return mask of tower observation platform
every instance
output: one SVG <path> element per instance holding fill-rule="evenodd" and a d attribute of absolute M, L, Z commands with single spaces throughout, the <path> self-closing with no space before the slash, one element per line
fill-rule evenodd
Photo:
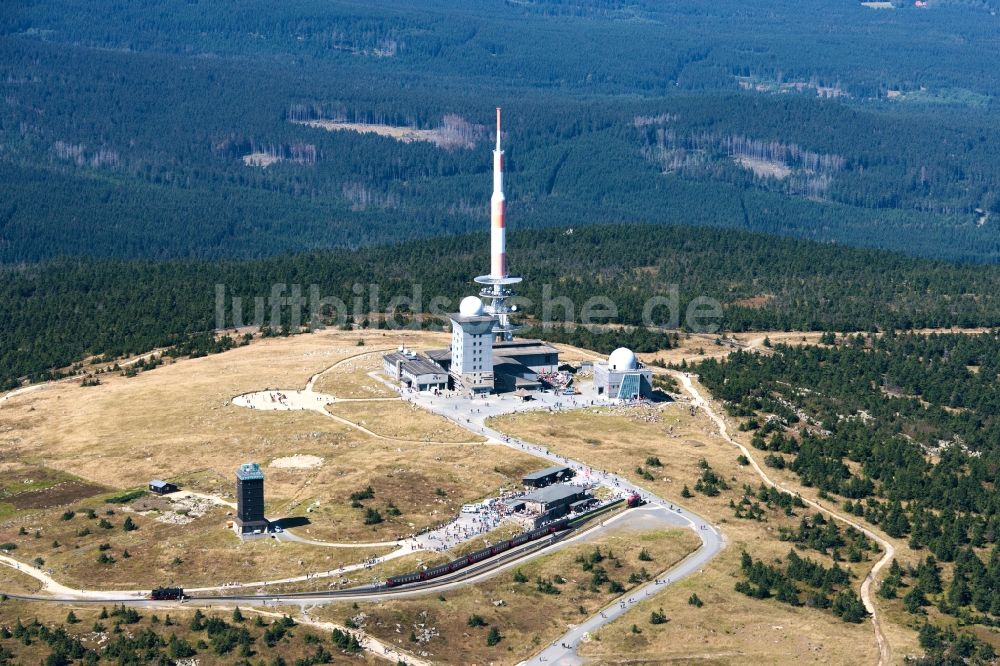
<path fill-rule="evenodd" d="M 522 282 L 522 277 L 510 276 L 499 278 L 488 275 L 476 277 L 474 281 L 478 284 L 485 285 L 479 292 L 479 296 L 489 301 L 489 305 L 485 307 L 486 312 L 495 317 L 496 322 L 493 330 L 498 340 L 505 341 L 512 340 L 513 335 L 520 327 L 512 323 L 511 316 L 516 310 L 516 306 L 513 306 L 507 301 L 515 295 L 510 286 Z"/>

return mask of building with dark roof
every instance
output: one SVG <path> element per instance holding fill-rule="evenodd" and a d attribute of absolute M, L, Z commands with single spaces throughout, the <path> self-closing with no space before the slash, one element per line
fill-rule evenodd
<path fill-rule="evenodd" d="M 559 351 L 554 347 L 540 340 L 534 339 L 515 339 L 507 341 L 499 341 L 494 343 L 494 354 L 526 367 L 536 374 L 554 373 L 558 371 L 559 361 Z"/>
<path fill-rule="evenodd" d="M 448 377 L 447 370 L 429 357 L 401 347 L 398 351 L 387 354 L 383 357 L 383 366 L 384 372 L 406 386 L 421 391 L 438 389 L 442 390 L 448 387 Z"/>
<path fill-rule="evenodd" d="M 521 478 L 524 486 L 535 488 L 541 488 L 562 481 L 568 480 L 574 476 L 574 472 L 569 466 L 553 466 L 530 473 Z"/>
<path fill-rule="evenodd" d="M 589 491 L 583 487 L 560 483 L 537 489 L 519 499 L 524 500 L 526 511 L 535 514 L 534 523 L 538 525 L 561 517 L 569 512 L 571 506 L 580 501 L 590 498 Z"/>
<path fill-rule="evenodd" d="M 150 480 L 148 487 L 150 492 L 160 495 L 176 492 L 178 488 L 175 484 L 158 479 Z"/>
<path fill-rule="evenodd" d="M 508 393 L 520 390 L 536 391 L 542 388 L 542 384 L 537 373 L 529 368 L 508 357 L 500 356 L 494 356 L 494 393 Z"/>

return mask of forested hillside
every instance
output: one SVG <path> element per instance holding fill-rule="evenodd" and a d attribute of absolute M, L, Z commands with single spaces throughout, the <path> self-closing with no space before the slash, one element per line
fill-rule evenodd
<path fill-rule="evenodd" d="M 839 86 L 852 95 L 872 97 L 889 89 L 961 88 L 987 95 L 1000 92 L 1000 78 L 987 49 L 997 44 L 994 0 L 940 0 L 932 11 L 918 11 L 900 2 L 898 11 L 874 11 L 855 2 L 758 0 L 754 2 L 678 0 L 667 4 L 656 0 L 478 0 L 474 2 L 427 0 L 416 6 L 406 0 L 383 0 L 377 3 L 311 0 L 291 0 L 277 5 L 263 0 L 226 4 L 180 0 L 58 0 L 54 2 L 15 2 L 0 20 L 5 33 L 108 50 L 265 58 L 287 61 L 374 62 L 374 67 L 417 75 L 432 70 L 446 76 L 481 77 L 533 86 L 556 85 L 612 93 L 736 87 L 731 74 L 789 81 L 804 80 L 815 86 Z M 945 39 L 958 33 L 979 49 Z"/>
<path fill-rule="evenodd" d="M 937 663 L 959 663 L 940 656 L 960 644 L 939 627 L 953 624 L 941 614 L 959 619 L 957 625 L 1000 626 L 1000 497 L 995 491 L 1000 460 L 997 392 L 999 334 L 994 332 L 978 335 L 948 334 L 944 335 L 826 336 L 825 345 L 797 347 L 776 346 L 772 354 L 735 353 L 725 361 L 706 360 L 695 367 L 702 381 L 753 434 L 753 446 L 768 452 L 765 464 L 794 472 L 806 486 L 819 488 L 823 497 L 842 503 L 843 509 L 878 526 L 892 537 L 905 539 L 920 556 L 921 565 L 907 571 L 895 564 L 878 589 L 883 599 L 902 599 L 902 610 L 933 623 L 920 631 L 921 644 Z"/>
<path fill-rule="evenodd" d="M 721 329 L 858 330 L 923 327 L 1000 325 L 1000 268 L 960 266 L 880 252 L 705 228 L 610 225 L 595 227 L 524 232 L 510 237 L 511 268 L 526 277 L 520 292 L 525 319 L 538 322 L 545 314 L 545 300 L 568 299 L 573 311 L 554 305 L 548 319 L 554 323 L 580 320 L 586 300 L 596 295 L 609 298 L 616 312 L 592 323 L 644 324 L 643 310 L 649 297 L 671 298 L 676 288 L 677 322 L 672 322 L 669 304 L 651 311 L 652 325 L 685 325 L 688 303 L 700 296 L 716 299 L 722 307 Z M 447 298 L 436 308 L 447 313 L 475 289 L 470 279 L 488 267 L 488 237 L 479 234 L 396 245 L 239 261 L 63 260 L 0 270 L 0 377 L 8 386 L 17 376 L 43 376 L 46 369 L 65 366 L 90 354 L 135 353 L 182 341 L 190 334 L 212 330 L 216 323 L 216 285 L 226 288 L 225 325 L 232 325 L 232 297 L 242 297 L 244 324 L 254 323 L 254 298 L 263 298 L 261 318 L 268 325 L 273 284 L 285 285 L 278 297 L 290 297 L 293 285 L 301 286 L 301 321 L 308 324 L 312 284 L 321 299 L 339 298 L 350 308 L 357 326 L 394 312 L 403 326 L 417 313 L 430 311 L 434 297 Z M 280 307 L 281 323 L 290 323 L 291 307 Z M 392 304 L 394 297 L 409 297 L 411 302 Z M 579 342 L 593 341 L 584 333 L 578 333 Z M 426 324 L 441 325 L 441 317 Z"/>
<path fill-rule="evenodd" d="M 173 0 L 11 2 L 0 15 L 0 263 L 32 262 L 66 255 L 133 258 L 250 257 L 465 233 L 485 228 L 493 106 L 506 108 L 507 184 L 511 229 L 614 222 L 712 225 L 978 262 L 1000 259 L 1000 168 L 994 154 L 1000 142 L 999 78 L 992 55 L 1000 51 L 999 21 L 990 2 L 936 3 L 929 9 L 872 10 L 855 2 L 653 2 L 522 2 L 436 0 L 419 5 L 305 0 L 227 4 Z M 385 132 L 458 130 L 462 141 L 409 141 L 339 129 L 337 123 L 382 124 Z"/>

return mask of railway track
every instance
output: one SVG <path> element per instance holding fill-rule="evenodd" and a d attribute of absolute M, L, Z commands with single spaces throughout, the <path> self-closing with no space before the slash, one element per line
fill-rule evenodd
<path fill-rule="evenodd" d="M 6 598 L 26 601 L 83 604 L 99 604 L 104 605 L 120 603 L 134 605 L 138 602 L 150 605 L 166 605 L 229 602 L 244 602 L 251 603 L 341 599 L 346 600 L 379 597 L 405 596 L 415 592 L 430 591 L 469 579 L 527 557 L 556 544 L 577 532 L 580 527 L 571 527 L 566 530 L 507 551 L 487 560 L 465 567 L 453 573 L 425 581 L 421 581 L 389 588 L 385 584 L 361 586 L 340 590 L 324 590 L 260 594 L 240 594 L 194 595 L 177 602 L 140 599 L 135 597 L 107 598 L 82 598 L 71 596 L 46 596 L 5 593 Z"/>

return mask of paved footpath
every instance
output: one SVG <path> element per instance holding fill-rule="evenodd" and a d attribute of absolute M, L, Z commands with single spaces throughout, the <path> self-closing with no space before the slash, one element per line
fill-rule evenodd
<path fill-rule="evenodd" d="M 486 426 L 485 421 L 488 417 L 517 410 L 513 404 L 505 404 L 499 398 L 481 399 L 445 399 L 424 394 L 405 394 L 406 399 L 428 410 L 441 415 L 475 433 L 481 434 L 501 444 L 573 468 L 579 476 L 596 484 L 601 483 L 625 492 L 639 492 L 648 502 L 648 510 L 667 513 L 681 525 L 686 525 L 696 533 L 702 542 L 702 546 L 688 557 L 649 583 L 617 599 L 600 612 L 578 625 L 573 626 L 562 636 L 530 659 L 521 663 L 532 666 L 541 665 L 577 666 L 585 662 L 576 652 L 582 641 L 591 633 L 619 618 L 641 600 L 651 597 L 671 583 L 697 572 L 725 547 L 725 540 L 720 530 L 698 515 L 669 502 L 618 476 L 554 453 L 548 449 L 501 433 Z M 590 405 L 577 404 L 571 406 L 583 408 Z"/>

